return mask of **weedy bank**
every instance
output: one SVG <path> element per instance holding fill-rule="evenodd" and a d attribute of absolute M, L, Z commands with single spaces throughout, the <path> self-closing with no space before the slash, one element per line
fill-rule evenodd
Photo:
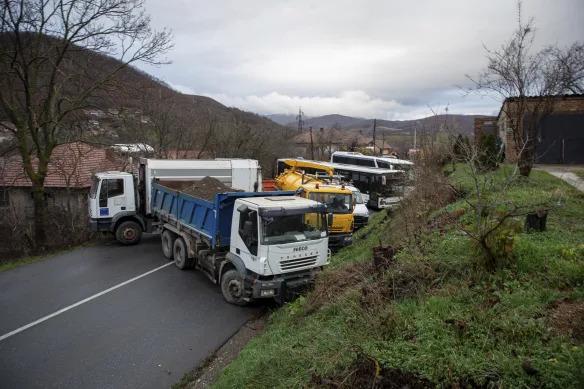
<path fill-rule="evenodd" d="M 264 334 L 251 341 L 232 364 L 226 368 L 216 383 L 215 387 L 399 387 L 469 386 L 480 387 L 582 387 L 584 382 L 584 194 L 544 172 L 534 171 L 528 179 L 508 179 L 513 174 L 507 165 L 494 172 L 475 175 L 468 166 L 458 165 L 448 177 L 438 177 L 427 186 L 421 185 L 399 211 L 391 215 L 384 212 L 375 215 L 369 226 L 357 234 L 355 244 L 334 256 L 332 264 L 317 281 L 314 290 L 274 313 Z M 526 213 L 539 211 L 548 211 L 546 231 L 526 233 L 523 228 Z M 489 259 L 476 237 L 500 223 L 484 240 L 493 257 Z M 477 182 L 483 186 L 485 198 L 477 196 Z"/>

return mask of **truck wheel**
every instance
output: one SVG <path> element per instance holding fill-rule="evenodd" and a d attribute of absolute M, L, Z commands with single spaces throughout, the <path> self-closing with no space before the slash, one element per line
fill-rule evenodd
<path fill-rule="evenodd" d="M 229 303 L 242 306 L 247 303 L 244 299 L 244 282 L 241 276 L 237 270 L 230 269 L 224 273 L 221 279 L 221 288 L 224 299 Z"/>
<path fill-rule="evenodd" d="M 187 269 L 190 264 L 188 257 L 187 247 L 185 242 L 183 238 L 177 237 L 174 242 L 173 249 L 174 262 L 177 267 L 182 270 Z"/>
<path fill-rule="evenodd" d="M 161 243 L 163 254 L 168 260 L 172 260 L 174 256 L 173 249 L 174 251 L 174 244 L 176 239 L 176 235 L 170 231 L 165 229 L 162 233 L 161 236 Z"/>
<path fill-rule="evenodd" d="M 137 222 L 133 221 L 124 221 L 116 228 L 115 235 L 117 240 L 121 243 L 125 245 L 133 245 L 139 243 L 141 239 L 142 232 L 142 228 Z"/>

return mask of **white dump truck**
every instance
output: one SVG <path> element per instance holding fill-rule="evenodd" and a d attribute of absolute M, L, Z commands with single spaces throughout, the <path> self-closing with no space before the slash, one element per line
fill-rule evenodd
<path fill-rule="evenodd" d="M 183 160 L 140 159 L 137 174 L 115 171 L 95 173 L 88 201 L 89 223 L 91 230 L 112 232 L 118 241 L 124 244 L 135 244 L 139 242 L 143 232 L 158 232 L 159 223 L 152 213 L 151 206 L 152 184 L 156 182 L 173 181 L 193 182 L 201 180 L 206 177 L 211 177 L 233 189 L 249 192 L 256 192 L 261 191 L 262 179 L 260 166 L 257 160 L 243 159 Z"/>

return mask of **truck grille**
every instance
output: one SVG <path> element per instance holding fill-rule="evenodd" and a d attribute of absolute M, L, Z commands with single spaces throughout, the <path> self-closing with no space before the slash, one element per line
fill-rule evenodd
<path fill-rule="evenodd" d="M 354 217 L 354 223 L 355 229 L 357 229 L 364 226 L 368 223 L 368 217 L 356 215 Z"/>
<path fill-rule="evenodd" d="M 297 269 L 308 266 L 312 266 L 316 264 L 317 260 L 317 256 L 309 256 L 311 257 L 297 258 L 280 261 L 280 266 L 282 270 L 292 270 Z"/>
<path fill-rule="evenodd" d="M 341 227 L 335 227 L 329 226 L 329 232 L 335 233 L 338 232 L 343 232 L 343 228 Z"/>

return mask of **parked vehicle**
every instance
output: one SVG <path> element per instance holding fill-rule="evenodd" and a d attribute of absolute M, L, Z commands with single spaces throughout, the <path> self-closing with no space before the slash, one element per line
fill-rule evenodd
<path fill-rule="evenodd" d="M 234 189 L 250 192 L 262 191 L 261 169 L 257 160 L 239 159 L 193 160 L 174 160 L 140 159 L 137 176 L 126 172 L 104 172 L 95 174 L 93 184 L 89 195 L 88 204 L 91 230 L 112 232 L 118 241 L 124 244 L 135 244 L 139 242 L 143 232 L 158 232 L 159 222 L 152 213 L 151 206 L 152 182 L 157 181 L 199 181 L 206 177 L 211 177 Z"/>
<path fill-rule="evenodd" d="M 233 304 L 242 305 L 254 299 L 270 298 L 283 299 L 288 293 L 293 292 L 312 282 L 316 273 L 331 260 L 328 246 L 326 206 L 315 201 L 295 196 L 293 192 L 274 191 L 270 192 L 237 192 L 216 194 L 213 201 L 206 201 L 155 182 L 151 202 L 152 214 L 161 221 L 161 238 L 163 254 L 169 259 L 173 259 L 177 267 L 185 269 L 193 266 L 200 270 L 213 282 L 220 285 L 225 300 Z"/>
<path fill-rule="evenodd" d="M 366 205 L 366 203 L 359 189 L 353 186 L 347 184 L 346 188 L 352 191 L 354 200 L 354 208 L 353 212 L 354 224 L 354 231 L 367 225 L 369 220 L 369 211 Z"/>
<path fill-rule="evenodd" d="M 334 152 L 333 156 L 335 161 L 339 161 L 338 155 L 356 156 L 342 160 L 359 164 L 349 164 L 334 162 L 313 161 L 302 159 L 278 159 L 277 171 L 281 171 L 293 165 L 301 166 L 305 173 L 314 175 L 320 179 L 336 182 L 347 182 L 359 189 L 366 205 L 373 209 L 393 208 L 397 207 L 404 196 L 409 181 L 408 177 L 412 172 L 411 167 L 412 163 L 408 161 L 391 159 L 400 162 L 400 164 L 390 165 L 385 164 L 383 168 L 373 164 L 382 165 L 387 158 L 369 156 L 365 156 L 359 153 L 345 152 Z M 402 167 L 407 170 L 395 170 Z"/>
<path fill-rule="evenodd" d="M 293 167 L 286 170 L 275 178 L 276 187 L 281 190 L 295 191 L 300 196 L 326 204 L 328 209 L 332 214 L 332 222 L 329 226 L 329 244 L 331 248 L 340 248 L 351 244 L 354 225 L 353 213 L 354 204 L 352 192 L 343 185 L 331 184 L 325 182 L 312 175 L 306 174 L 302 171 Z"/>
<path fill-rule="evenodd" d="M 348 165 L 354 165 L 366 167 L 370 167 L 404 171 L 409 175 L 414 164 L 410 161 L 387 156 L 377 156 L 365 155 L 358 152 L 336 151 L 331 154 L 331 163 L 338 163 Z"/>
<path fill-rule="evenodd" d="M 294 168 L 299 169 L 306 174 L 313 176 L 323 181 L 331 183 L 340 184 L 345 180 L 344 176 L 337 174 L 332 163 L 300 159 L 284 158 L 286 159 L 278 159 L 276 169 L 277 173 L 281 173 L 288 169 Z M 369 219 L 369 211 L 367 207 L 367 203 L 370 195 L 361 193 L 357 187 L 349 185 L 344 186 L 351 191 L 353 195 L 353 209 L 354 231 L 366 225 Z M 344 182 L 350 183 L 350 179 Z M 264 180 L 264 188 L 266 181 Z"/>

